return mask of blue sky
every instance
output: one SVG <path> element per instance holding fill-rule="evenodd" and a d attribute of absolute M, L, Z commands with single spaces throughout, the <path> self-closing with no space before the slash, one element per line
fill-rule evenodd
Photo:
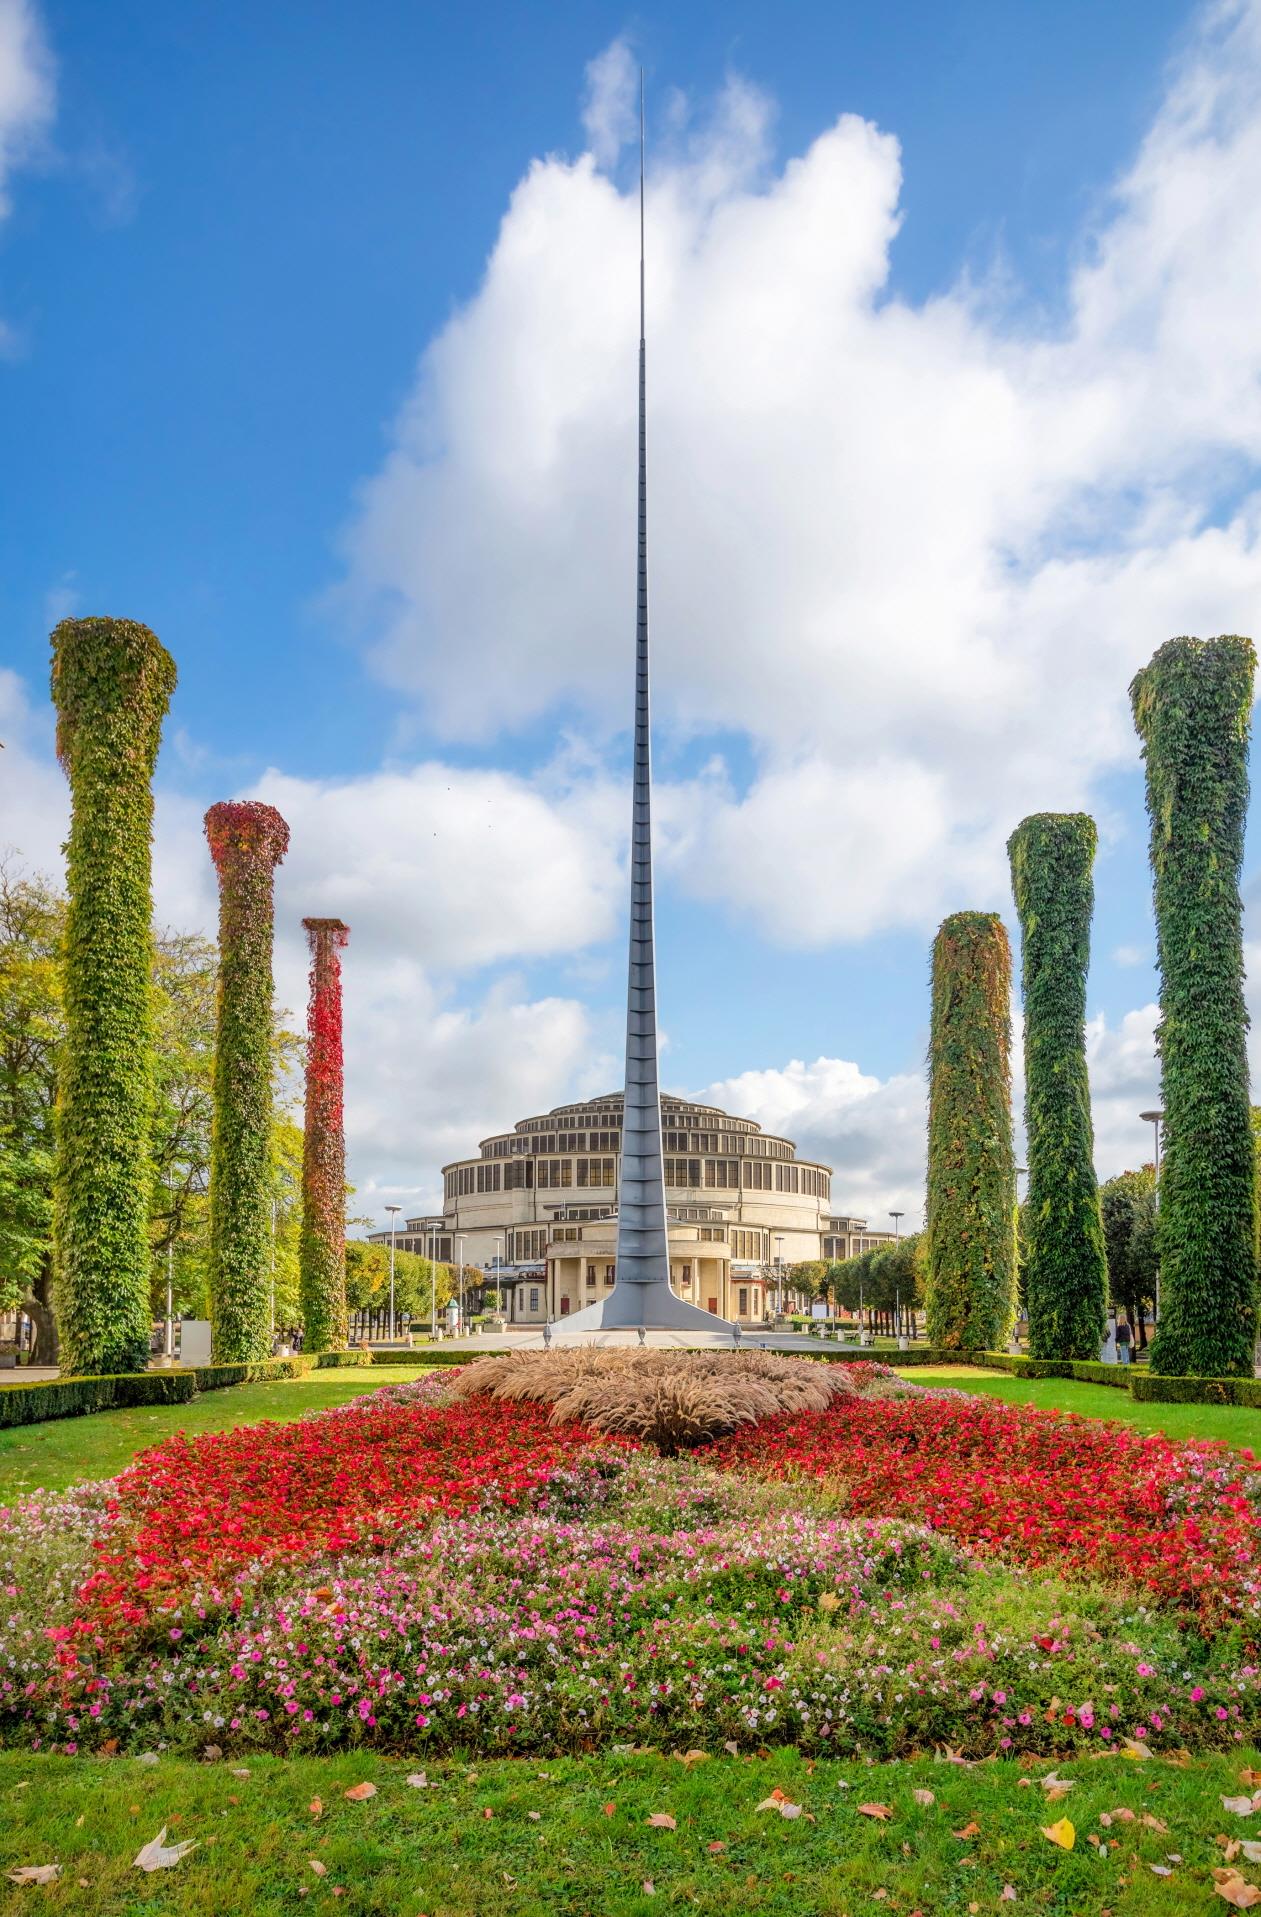
<path fill-rule="evenodd" d="M 351 901 L 351 1159 L 367 1204 L 432 1198 L 437 1161 L 531 1108 L 616 1082 L 623 966 L 621 878 L 632 634 L 634 289 L 625 81 L 642 60 L 649 84 L 652 551 L 662 829 L 658 938 L 669 1083 L 726 1096 L 838 1162 L 837 1209 L 917 1208 L 929 940 L 943 911 L 977 905 L 1007 910 L 1000 845 L 1025 810 L 1089 806 L 1103 827 L 1092 996 L 1104 1169 L 1139 1157 L 1153 981 L 1140 774 L 1123 704 L 1127 676 L 1171 631 L 1257 630 L 1256 203 L 1261 37 L 1256 5 L 822 7 L 197 6 L 0 1 L 0 403 L 10 452 L 0 514 L 7 762 L 0 840 L 53 867 L 62 801 L 44 713 L 48 625 L 62 611 L 127 613 L 159 631 L 181 671 L 159 776 L 158 910 L 210 926 L 214 898 L 196 824 L 212 799 L 266 789 L 307 835 L 281 880 L 282 914 Z M 281 993 L 300 1003 L 302 962 L 290 925 L 277 964 Z"/>

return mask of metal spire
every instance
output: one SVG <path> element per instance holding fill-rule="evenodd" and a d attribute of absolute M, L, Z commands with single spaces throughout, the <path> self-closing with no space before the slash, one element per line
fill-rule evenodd
<path fill-rule="evenodd" d="M 651 838 L 651 779 L 647 562 L 646 391 L 644 203 L 644 86 L 640 70 L 640 284 L 637 609 L 630 919 L 624 1101 L 619 1181 L 615 1284 L 605 1299 L 568 1319 L 568 1332 L 643 1326 L 713 1333 L 723 1321 L 679 1298 L 671 1289 L 658 1070 Z"/>

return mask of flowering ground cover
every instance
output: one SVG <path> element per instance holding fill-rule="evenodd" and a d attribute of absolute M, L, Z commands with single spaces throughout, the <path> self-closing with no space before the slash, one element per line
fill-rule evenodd
<path fill-rule="evenodd" d="M 925 1391 L 909 1397 L 847 1401 L 843 1417 L 814 1412 L 778 1417 L 720 1440 L 707 1454 L 718 1466 L 781 1481 L 839 1483 L 854 1515 L 896 1511 L 1009 1563 L 1126 1583 L 1162 1605 L 1193 1613 L 1208 1627 L 1236 1620 L 1255 1635 L 1261 1625 L 1261 1471 L 1250 1454 L 1211 1444 L 1181 1443 L 1126 1427 L 950 1393 Z"/>
<path fill-rule="evenodd" d="M 68 1752 L 178 1749 L 547 1753 L 706 1740 L 744 1751 L 775 1743 L 875 1760 L 945 1746 L 972 1756 L 1239 1747 L 1261 1722 L 1261 1671 L 1250 1641 L 1256 1618 L 1257 1470 L 1241 1457 L 934 1392 L 861 1396 L 874 1368 L 856 1367 L 856 1389 L 825 1411 L 777 1417 L 681 1460 L 548 1418 L 547 1406 L 453 1395 L 444 1373 L 299 1421 L 164 1443 L 109 1483 L 25 1502 L 0 1515 L 0 1738 L 27 1748 Z"/>

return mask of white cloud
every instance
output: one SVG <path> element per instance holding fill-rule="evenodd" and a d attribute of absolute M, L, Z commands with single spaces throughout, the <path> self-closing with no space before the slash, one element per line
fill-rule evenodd
<path fill-rule="evenodd" d="M 11 210 L 7 183 L 14 169 L 31 156 L 52 118 L 55 96 L 53 69 L 35 8 L 26 0 L 0 0 L 0 219 Z"/>
<path fill-rule="evenodd" d="M 655 149 L 648 182 L 652 582 L 658 723 L 678 733 L 727 729 L 747 736 L 755 768 L 747 791 L 714 777 L 676 858 L 688 888 L 757 916 L 769 937 L 834 941 L 1006 900 L 1005 838 L 1028 810 L 1089 807 L 1100 774 L 1137 756 L 1125 691 L 1132 673 L 1171 632 L 1248 630 L 1261 603 L 1261 248 L 1252 242 L 1261 190 L 1261 0 L 1208 14 L 1146 138 L 1065 280 L 1061 323 L 964 284 L 914 305 L 887 292 L 904 188 L 896 139 L 846 114 L 802 153 L 772 166 L 766 97 L 729 81 L 710 116 Z M 384 674 L 423 701 L 440 734 L 490 739 L 576 701 L 600 736 L 627 716 L 633 522 L 637 205 L 600 168 L 616 149 L 612 106 L 590 122 L 591 153 L 536 162 L 512 196 L 481 288 L 426 352 L 386 464 L 364 488 L 346 540 L 345 596 Z M 622 100 L 631 56 L 615 42 L 590 100 Z"/>
<path fill-rule="evenodd" d="M 631 49 L 624 38 L 618 37 L 591 61 L 586 68 L 582 121 L 592 154 L 600 164 L 607 166 L 616 162 L 623 147 L 634 138 L 638 123 L 638 71 Z"/>
<path fill-rule="evenodd" d="M 1139 966 L 1150 962 L 1150 955 L 1140 946 L 1129 944 L 1123 944 L 1116 947 L 1111 954 L 1114 963 L 1121 967 L 1130 968 Z"/>

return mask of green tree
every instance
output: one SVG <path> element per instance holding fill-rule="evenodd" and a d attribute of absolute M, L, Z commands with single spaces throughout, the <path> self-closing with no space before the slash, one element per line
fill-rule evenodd
<path fill-rule="evenodd" d="M 71 787 L 71 823 L 67 851 L 69 907 L 65 943 L 64 984 L 66 1031 L 59 1071 L 55 1208 L 56 1303 L 65 1371 L 88 1374 L 132 1371 L 146 1366 L 149 1348 L 151 1128 L 153 1091 L 151 880 L 152 780 L 161 730 L 176 677 L 173 660 L 149 629 L 129 621 L 91 618 L 63 621 L 53 632 L 52 696 L 58 712 L 57 747 Z"/>
<path fill-rule="evenodd" d="M 1022 979 L 1024 1003 L 1025 1102 L 1029 1183 L 1024 1213 L 1024 1283 L 1028 1312 L 1030 1353 L 1036 1358 L 1096 1359 L 1106 1326 L 1106 1262 L 1093 1155 L 1094 1143 L 1085 1048 L 1086 989 L 1093 897 L 1092 868 L 1097 842 L 1095 822 L 1085 814 L 1038 814 L 1025 819 L 1008 840 L 1013 890 L 1022 932 Z"/>
<path fill-rule="evenodd" d="M 1108 1180 L 1099 1188 L 1110 1292 L 1114 1306 L 1124 1311 L 1131 1324 L 1138 1328 L 1140 1346 L 1146 1345 L 1146 1314 L 1154 1307 L 1158 1283 L 1156 1174 L 1153 1167 L 1147 1166 L 1139 1170 L 1128 1170 Z"/>
<path fill-rule="evenodd" d="M 0 1309 L 23 1308 L 36 1327 L 35 1356 L 40 1363 L 56 1363 L 57 1345 L 53 1307 L 52 1202 L 57 1061 L 63 1034 L 61 963 L 65 918 L 64 901 L 46 884 L 0 862 Z"/>
<path fill-rule="evenodd" d="M 998 916 L 966 911 L 945 920 L 933 946 L 928 1155 L 926 1316 L 931 1341 L 946 1348 L 995 1348 L 1009 1337 L 1015 1311 L 1015 1168 L 1010 1105 L 1010 951 L 1005 930 Z"/>
<path fill-rule="evenodd" d="M 434 1263 L 419 1254 L 396 1249 L 395 1284 L 395 1310 L 427 1325 L 430 1320 L 433 1295 L 436 1288 L 436 1308 L 440 1313 L 455 1294 L 456 1274 L 446 1265 Z M 388 1310 L 390 1246 L 352 1239 L 346 1242 L 346 1294 L 348 1307 L 353 1310 Z"/>
<path fill-rule="evenodd" d="M 1152 1350 L 1152 1369 L 1175 1375 L 1252 1375 L 1257 1333 L 1256 1203 L 1243 985 L 1242 912 L 1239 887 L 1248 796 L 1247 758 L 1256 660 L 1250 640 L 1226 636 L 1204 641 L 1183 637 L 1165 643 L 1132 682 L 1131 699 L 1145 763 L 1161 993 L 1157 1041 L 1161 1059 L 1164 1138 L 1160 1183 L 1160 1318 Z"/>

